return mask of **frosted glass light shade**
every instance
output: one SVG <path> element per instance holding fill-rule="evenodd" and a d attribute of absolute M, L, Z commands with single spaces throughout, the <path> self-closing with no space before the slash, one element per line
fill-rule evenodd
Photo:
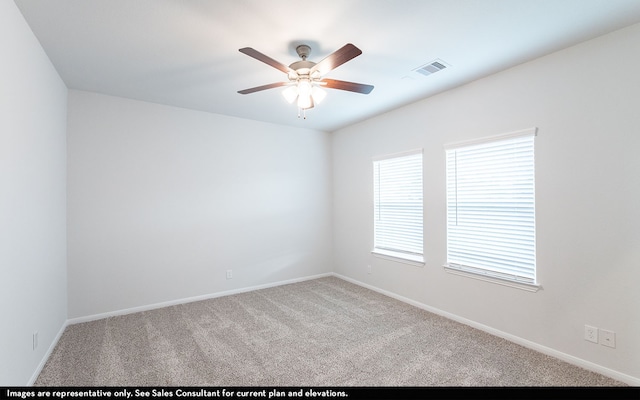
<path fill-rule="evenodd" d="M 292 104 L 296 99 L 298 95 L 298 90 L 297 86 L 290 86 L 282 92 L 283 95 L 288 103 Z"/>
<path fill-rule="evenodd" d="M 311 93 L 315 104 L 320 104 L 325 97 L 326 97 L 327 93 L 326 91 L 316 86 L 315 85 L 312 89 Z"/>

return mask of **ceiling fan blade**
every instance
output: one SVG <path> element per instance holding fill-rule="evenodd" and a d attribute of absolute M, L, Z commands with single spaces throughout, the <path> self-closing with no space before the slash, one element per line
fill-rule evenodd
<path fill-rule="evenodd" d="M 248 94 L 260 91 L 279 87 L 289 85 L 289 82 L 279 82 L 275 83 L 269 84 L 238 91 L 238 93 L 243 94 Z"/>
<path fill-rule="evenodd" d="M 289 67 L 273 59 L 254 49 L 249 47 L 239 49 L 240 52 L 267 64 L 285 73 L 289 73 L 291 70 Z"/>
<path fill-rule="evenodd" d="M 352 44 L 350 42 L 344 46 L 328 56 L 319 62 L 311 68 L 310 73 L 312 74 L 317 70 L 321 76 L 325 74 L 350 60 L 362 54 L 362 51 Z"/>
<path fill-rule="evenodd" d="M 323 87 L 349 91 L 364 94 L 369 94 L 373 90 L 374 86 L 370 85 L 344 81 L 331 79 L 323 79 L 323 80 L 319 82 L 326 84 L 321 86 Z"/>

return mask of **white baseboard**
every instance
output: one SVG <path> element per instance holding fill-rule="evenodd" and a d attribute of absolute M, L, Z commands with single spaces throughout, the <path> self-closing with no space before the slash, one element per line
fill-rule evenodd
<path fill-rule="evenodd" d="M 236 289 L 220 292 L 169 301 L 114 311 L 86 316 L 74 318 L 67 320 L 67 325 L 93 321 L 111 317 L 124 315 L 177 305 L 232 295 L 247 292 L 273 287 L 289 284 L 331 276 L 333 273 L 325 273 L 306 277 L 298 278 L 266 284 Z"/>
<path fill-rule="evenodd" d="M 483 331 L 528 348 L 561 360 L 577 366 L 603 375 L 627 384 L 631 386 L 640 386 L 640 379 L 599 365 L 539 344 L 467 319 L 427 305 L 399 295 L 359 281 L 336 273 L 332 273 L 333 276 L 374 291 L 414 306 Z"/>
<path fill-rule="evenodd" d="M 66 328 L 68 325 L 68 319 L 62 325 L 59 331 L 49 347 L 43 357 L 41 361 L 32 375 L 27 384 L 27 386 L 33 386 L 38 377 L 45 365 L 59 341 Z"/>

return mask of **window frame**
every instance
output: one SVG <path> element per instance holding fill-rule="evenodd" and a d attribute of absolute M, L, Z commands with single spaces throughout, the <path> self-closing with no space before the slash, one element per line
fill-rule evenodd
<path fill-rule="evenodd" d="M 423 148 L 372 157 L 372 164 L 373 192 L 371 197 L 373 201 L 373 233 L 372 237 L 373 241 L 371 253 L 375 256 L 381 258 L 417 266 L 424 266 L 424 161 Z M 377 244 L 378 232 L 377 228 L 379 219 L 378 221 L 376 214 L 378 209 L 377 207 L 376 188 L 379 183 L 376 180 L 377 170 L 379 163 L 389 160 L 399 159 L 419 155 L 420 165 L 419 171 L 420 175 L 420 240 L 420 252 L 412 252 L 396 248 L 378 247 Z"/>
<path fill-rule="evenodd" d="M 446 189 L 447 205 L 446 215 L 447 219 L 446 226 L 447 231 L 446 240 L 446 262 L 443 266 L 447 272 L 512 287 L 534 292 L 538 291 L 541 287 L 537 279 L 536 241 L 535 196 L 535 138 L 537 134 L 537 128 L 530 128 L 524 130 L 472 140 L 448 144 L 444 146 L 445 150 Z M 532 259 L 533 265 L 527 274 L 533 274 L 533 278 L 520 274 L 515 273 L 510 275 L 505 272 L 511 268 L 506 268 L 502 271 L 492 270 L 491 268 L 474 265 L 452 262 L 450 257 L 451 217 L 450 213 L 453 207 L 458 211 L 458 202 L 457 193 L 450 193 L 451 185 L 451 174 L 449 160 L 449 155 L 451 151 L 479 148 L 479 146 L 492 143 L 500 143 L 523 137 L 531 137 L 531 159 L 526 158 L 531 164 L 531 175 L 530 200 L 532 204 L 532 221 L 529 227 L 532 231 L 532 238 L 528 244 L 532 249 L 532 253 L 527 253 Z M 457 197 L 452 208 L 450 203 L 452 196 Z M 458 183 L 456 175 L 454 185 L 457 191 Z"/>

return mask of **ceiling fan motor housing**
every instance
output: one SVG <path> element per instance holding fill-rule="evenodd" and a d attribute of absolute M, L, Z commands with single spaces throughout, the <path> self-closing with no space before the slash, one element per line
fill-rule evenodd
<path fill-rule="evenodd" d="M 293 63 L 289 65 L 289 68 L 296 72 L 293 74 L 289 74 L 289 80 L 296 80 L 302 76 L 308 76 L 312 67 L 316 65 L 316 63 L 307 60 L 307 58 L 311 52 L 310 46 L 302 44 L 296 47 L 296 53 L 300 56 L 302 60 Z"/>
<path fill-rule="evenodd" d="M 289 68 L 290 68 L 295 71 L 299 71 L 299 70 L 304 68 L 309 69 L 311 69 L 316 63 L 310 61 L 302 60 L 303 61 L 298 61 L 291 64 L 290 64 Z"/>

